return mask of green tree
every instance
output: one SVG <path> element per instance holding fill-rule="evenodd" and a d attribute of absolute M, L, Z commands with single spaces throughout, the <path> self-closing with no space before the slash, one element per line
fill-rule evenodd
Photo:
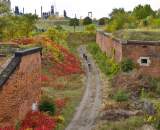
<path fill-rule="evenodd" d="M 77 25 L 78 27 L 80 23 L 79 19 L 75 18 L 71 19 L 70 18 L 69 24 L 71 27 L 72 25 L 74 29 L 74 33 Z"/>
<path fill-rule="evenodd" d="M 35 29 L 35 25 L 37 18 L 37 16 L 30 14 L 28 14 L 20 16 L 14 16 L 10 14 L 11 15 L 4 15 L 0 16 L 0 39 L 4 39 L 8 40 L 16 38 L 24 37 L 28 37 L 30 33 L 31 32 Z"/>
<path fill-rule="evenodd" d="M 119 9 L 116 8 L 114 9 L 113 9 L 111 13 L 109 15 L 111 19 L 117 18 L 116 17 L 120 14 L 125 14 L 126 13 L 124 9 L 125 8 L 117 8 Z"/>
<path fill-rule="evenodd" d="M 122 29 L 125 27 L 124 25 L 129 22 L 129 18 L 128 20 L 129 16 L 129 13 L 128 13 L 124 11 L 121 10 L 123 9 L 113 9 L 112 13 L 110 14 L 111 18 L 107 26 L 106 27 L 106 31 L 111 32 L 113 32 L 117 30 Z"/>
<path fill-rule="evenodd" d="M 66 40 L 68 35 L 67 34 L 65 31 L 60 31 L 55 28 L 49 28 L 46 33 L 46 34 L 50 39 L 59 44 L 63 44 L 66 48 L 67 47 Z"/>
<path fill-rule="evenodd" d="M 69 24 L 71 26 L 79 26 L 79 19 L 75 18 L 71 18 L 73 19 L 70 19 Z"/>
<path fill-rule="evenodd" d="M 138 5 L 138 6 L 134 8 L 133 13 L 134 16 L 138 19 L 143 19 L 148 17 L 149 16 L 155 16 L 155 12 L 153 10 L 150 5 L 147 4 L 143 6 L 142 5 Z"/>
<path fill-rule="evenodd" d="M 85 17 L 83 21 L 83 25 L 87 25 L 92 24 L 92 19 L 89 17 Z"/>
<path fill-rule="evenodd" d="M 91 25 L 87 25 L 85 28 L 85 32 L 86 31 L 90 33 L 95 33 L 96 31 L 96 25 L 94 24 L 89 24 Z"/>
<path fill-rule="evenodd" d="M 98 22 L 99 25 L 105 25 L 107 23 L 108 19 L 109 18 L 102 17 L 104 18 L 100 18 Z"/>
<path fill-rule="evenodd" d="M 26 14 L 21 17 L 22 27 L 24 27 L 23 30 L 25 34 L 25 36 L 29 36 L 29 33 L 36 28 L 35 24 L 38 18 L 36 15 L 28 14 Z"/>
<path fill-rule="evenodd" d="M 0 2 L 0 15 L 2 15 L 10 13 L 10 11 L 8 7 L 8 5 L 7 7 L 4 3 Z"/>

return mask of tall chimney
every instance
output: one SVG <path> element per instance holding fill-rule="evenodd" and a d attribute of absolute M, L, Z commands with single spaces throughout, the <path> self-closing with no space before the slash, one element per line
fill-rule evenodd
<path fill-rule="evenodd" d="M 24 13 L 24 6 L 23 8 L 23 15 Z"/>
<path fill-rule="evenodd" d="M 43 9 L 41 5 L 41 19 L 42 17 Z"/>

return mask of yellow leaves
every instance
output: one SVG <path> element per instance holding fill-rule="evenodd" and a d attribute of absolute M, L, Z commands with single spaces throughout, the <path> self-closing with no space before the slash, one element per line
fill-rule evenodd
<path fill-rule="evenodd" d="M 53 118 L 57 121 L 55 122 L 61 123 L 61 124 L 65 122 L 65 120 L 63 116 L 61 115 L 57 116 L 56 116 Z"/>

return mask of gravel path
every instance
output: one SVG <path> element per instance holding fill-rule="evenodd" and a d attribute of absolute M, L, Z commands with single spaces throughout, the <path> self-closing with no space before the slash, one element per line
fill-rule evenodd
<path fill-rule="evenodd" d="M 86 69 L 87 80 L 86 81 L 86 89 L 84 95 L 78 108 L 72 120 L 68 126 L 65 130 L 90 130 L 94 127 L 96 119 L 98 116 L 101 104 L 101 87 L 98 70 L 91 56 L 87 53 L 86 48 L 85 46 L 80 46 L 78 49 L 78 51 Z"/>

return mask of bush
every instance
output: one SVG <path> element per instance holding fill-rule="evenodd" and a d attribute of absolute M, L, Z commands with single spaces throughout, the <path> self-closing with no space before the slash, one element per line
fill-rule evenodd
<path fill-rule="evenodd" d="M 25 118 L 22 122 L 20 130 L 55 130 L 56 126 L 56 124 L 55 120 L 51 117 L 50 117 L 47 115 L 43 113 L 39 112 L 32 112 L 32 111 L 28 113 L 27 114 Z M 4 129 L 7 130 L 13 130 L 11 129 Z"/>
<path fill-rule="evenodd" d="M 55 29 L 59 31 L 64 31 L 63 27 L 60 25 L 56 25 Z"/>
<path fill-rule="evenodd" d="M 91 43 L 87 46 L 89 47 L 87 48 L 91 54 L 92 54 L 98 65 L 101 70 L 104 74 L 112 77 L 114 75 L 118 73 L 119 69 L 119 65 L 112 59 L 106 56 L 106 54 L 102 52 L 98 45 L 95 43 Z"/>
<path fill-rule="evenodd" d="M 90 33 L 95 33 L 96 31 L 96 25 L 92 24 L 89 25 L 88 24 L 85 28 L 85 32 L 86 31 Z"/>
<path fill-rule="evenodd" d="M 92 24 L 92 19 L 89 17 L 85 17 L 83 21 L 83 25 L 87 25 Z"/>
<path fill-rule="evenodd" d="M 134 69 L 134 64 L 132 60 L 130 59 L 125 59 L 121 62 L 121 66 L 120 64 L 121 68 L 121 70 L 124 72 L 128 72 Z"/>
<path fill-rule="evenodd" d="M 151 78 L 147 79 L 151 82 L 149 82 L 152 88 L 152 90 L 158 94 L 160 94 L 160 79 Z"/>
<path fill-rule="evenodd" d="M 113 95 L 113 99 L 114 99 L 119 102 L 123 101 L 127 101 L 129 97 L 129 95 L 123 90 L 118 90 L 114 96 Z"/>
<path fill-rule="evenodd" d="M 123 119 L 119 121 L 109 121 L 102 125 L 101 125 L 99 130 L 136 130 L 141 127 L 144 123 L 144 121 L 143 116 L 135 116 L 128 118 L 124 120 Z"/>
<path fill-rule="evenodd" d="M 48 114 L 53 116 L 55 113 L 55 103 L 54 105 L 53 100 L 47 97 L 43 97 L 41 101 L 40 100 L 39 109 L 41 112 L 47 112 Z"/>
<path fill-rule="evenodd" d="M 79 19 L 75 18 L 71 18 L 73 19 L 70 19 L 69 24 L 71 26 L 79 26 L 80 22 Z"/>
<path fill-rule="evenodd" d="M 101 18 L 100 18 L 98 22 L 99 25 L 105 25 L 107 21 L 107 18 L 103 18 L 105 17 Z"/>
<path fill-rule="evenodd" d="M 66 48 L 67 46 L 66 40 L 67 38 L 67 33 L 65 31 L 61 30 L 57 30 L 59 28 L 60 29 L 60 27 L 56 28 L 58 27 L 54 28 L 49 28 L 46 33 L 47 36 L 53 41 L 59 44 L 61 44 L 65 46 Z"/>

